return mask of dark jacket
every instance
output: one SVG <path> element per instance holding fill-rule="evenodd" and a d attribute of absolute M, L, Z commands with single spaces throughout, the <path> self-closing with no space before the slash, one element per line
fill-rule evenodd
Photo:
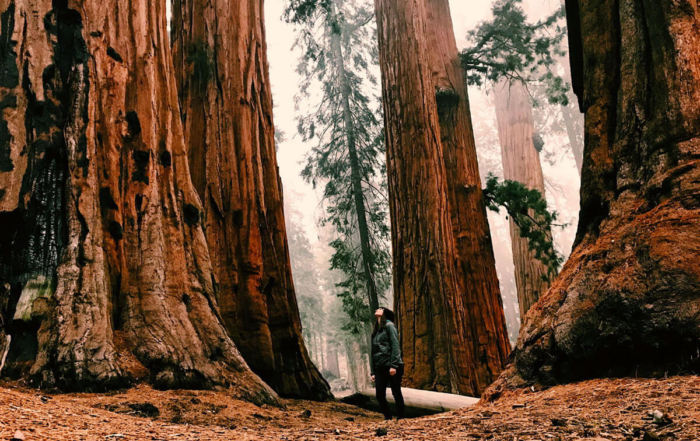
<path fill-rule="evenodd" d="M 398 336 L 397 329 L 393 322 L 387 321 L 383 329 L 376 333 L 372 339 L 372 353 L 371 374 L 373 375 L 378 368 L 385 368 L 387 367 L 397 369 L 403 364 Z"/>

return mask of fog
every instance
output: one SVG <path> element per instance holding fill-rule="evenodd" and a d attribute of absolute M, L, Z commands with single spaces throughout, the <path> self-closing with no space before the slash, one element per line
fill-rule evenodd
<path fill-rule="evenodd" d="M 281 175 L 285 191 L 293 191 L 301 193 L 303 202 L 298 208 L 305 213 L 309 236 L 313 241 L 317 237 L 314 226 L 319 215 L 320 199 L 316 192 L 300 178 L 299 174 L 302 167 L 300 163 L 313 143 L 303 143 L 296 133 L 294 97 L 298 89 L 299 78 L 295 71 L 299 53 L 291 49 L 295 36 L 293 26 L 286 24 L 281 18 L 287 0 L 267 0 L 265 9 L 272 88 L 276 107 L 274 116 L 277 129 L 283 131 L 286 136 L 285 141 L 280 144 L 278 155 Z M 556 206 L 567 221 L 572 222 L 571 216 L 578 210 L 578 177 L 573 159 L 565 156 L 554 167 L 543 160 L 544 174 L 549 183 L 556 183 L 565 194 L 556 193 Z M 488 0 L 450 0 L 455 33 L 460 48 L 466 46 L 466 33 L 482 20 L 489 18 L 492 2 Z M 495 112 L 489 102 L 489 98 L 482 90 L 471 87 L 470 92 L 470 100 L 472 108 L 475 130 L 478 134 L 483 125 L 495 125 Z M 550 14 L 560 5 L 559 0 L 533 0 L 525 3 L 526 10 L 531 18 L 535 20 Z M 574 231 L 566 231 L 558 233 L 557 242 L 561 251 L 568 254 Z M 477 138 L 477 148 L 482 150 L 486 147 L 481 139 Z M 548 195 L 549 200 L 555 197 L 551 190 Z"/>
<path fill-rule="evenodd" d="M 318 220 L 323 214 L 320 193 L 316 191 L 299 176 L 302 167 L 301 163 L 314 142 L 304 143 L 296 133 L 295 97 L 300 80 L 295 70 L 300 54 L 292 48 L 295 37 L 294 27 L 285 23 L 281 18 L 287 0 L 267 0 L 265 9 L 272 88 L 276 107 L 274 116 L 277 129 L 285 133 L 285 140 L 279 146 L 278 155 L 280 172 L 284 187 L 285 195 L 293 196 L 295 209 L 303 215 L 303 223 L 309 238 L 318 255 L 317 265 L 327 267 L 330 253 L 326 244 L 319 240 Z M 554 231 L 556 247 L 563 255 L 568 256 L 575 233 L 579 203 L 579 175 L 565 137 L 548 135 L 544 132 L 545 150 L 541 155 L 549 206 L 559 212 L 561 221 L 569 225 L 565 228 L 559 228 Z M 500 175 L 500 148 L 496 131 L 496 117 L 492 100 L 486 90 L 470 86 L 470 100 L 473 121 L 482 174 L 490 172 Z M 500 282 L 503 291 L 514 293 L 513 268 L 508 225 L 505 215 L 489 214 Z M 467 43 L 466 34 L 481 21 L 491 17 L 492 0 L 450 0 L 456 39 L 461 50 Z M 532 21 L 551 15 L 561 4 L 559 0 L 525 0 L 525 10 Z"/>

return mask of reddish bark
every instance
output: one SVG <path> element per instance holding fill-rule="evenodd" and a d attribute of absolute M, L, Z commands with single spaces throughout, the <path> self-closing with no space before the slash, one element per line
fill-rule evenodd
<path fill-rule="evenodd" d="M 227 329 L 251 368 L 283 396 L 317 399 L 331 399 L 329 387 L 312 362 L 303 341 L 300 320 L 292 277 L 283 210 L 282 187 L 277 165 L 262 0 L 225 1 L 177 0 L 173 12 L 173 39 L 186 144 L 189 148 L 192 178 L 204 205 L 203 219 L 212 260 L 218 300 Z"/>
<path fill-rule="evenodd" d="M 544 197 L 545 193 L 544 180 L 539 155 L 534 146 L 534 122 L 530 97 L 524 85 L 519 82 L 501 82 L 494 88 L 499 137 L 501 146 L 502 158 L 505 179 L 520 182 L 528 188 L 538 190 Z M 547 266 L 537 259 L 534 252 L 529 249 L 528 240 L 520 236 L 520 230 L 511 217 L 509 221 L 513 256 L 521 319 L 525 317 L 530 308 L 549 287 Z"/>
<path fill-rule="evenodd" d="M 465 77 L 455 39 L 448 0 L 426 0 L 427 21 L 426 27 L 433 83 L 435 89 L 450 206 L 458 263 L 457 269 L 464 281 L 464 309 L 449 312 L 463 315 L 462 321 L 469 327 L 465 343 L 472 345 L 475 358 L 455 361 L 468 364 L 463 369 L 471 369 L 473 388 L 477 396 L 498 377 L 505 366 L 510 348 L 503 307 L 478 166 Z"/>
<path fill-rule="evenodd" d="M 164 0 L 100 1 L 27 1 L 1 0 L 0 101 L 4 104 L 0 126 L 3 132 L 0 215 L 4 230 L 0 243 L 1 278 L 12 286 L 11 343 L 6 373 L 27 374 L 41 386 L 58 386 L 65 389 L 101 389 L 124 386 L 135 379 L 146 378 L 159 387 L 200 387 L 236 386 L 236 393 L 257 402 L 276 402 L 276 396 L 246 365 L 221 323 L 214 295 L 212 270 L 201 221 L 201 204 L 190 177 L 167 38 Z"/>
<path fill-rule="evenodd" d="M 456 246 L 450 217 L 449 190 L 440 135 L 440 126 L 430 63 L 428 41 L 426 35 L 426 13 L 424 0 L 376 0 L 376 5 L 385 116 L 388 178 L 392 229 L 395 305 L 406 370 L 407 385 L 415 388 L 471 394 L 477 394 L 471 366 L 474 356 L 468 325 L 462 312 L 467 307 L 463 282 L 457 270 Z"/>
<path fill-rule="evenodd" d="M 555 282 L 526 318 L 511 366 L 491 392 L 496 395 L 503 387 L 536 383 L 549 384 L 603 375 L 631 375 L 660 374 L 698 367 L 697 349 L 700 344 L 700 268 L 697 264 L 700 248 L 700 38 L 697 9 L 692 2 L 663 0 L 654 2 L 583 2 L 567 1 L 574 87 L 586 116 L 586 141 L 582 174 L 581 215 L 573 253 Z"/>

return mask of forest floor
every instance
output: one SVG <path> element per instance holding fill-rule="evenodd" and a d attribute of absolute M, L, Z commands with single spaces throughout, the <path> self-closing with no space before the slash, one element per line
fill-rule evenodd
<path fill-rule="evenodd" d="M 660 440 L 700 440 L 700 376 L 684 376 L 658 380 L 642 379 L 595 380 L 556 387 L 538 392 L 522 391 L 504 396 L 494 403 L 481 403 L 473 407 L 453 412 L 408 420 L 385 422 L 377 414 L 344 404 L 285 400 L 285 409 L 254 405 L 232 399 L 224 392 L 188 391 L 159 391 L 143 386 L 117 393 L 49 395 L 11 383 L 0 384 L 0 440 L 10 440 L 18 429 L 26 440 L 347 440 L 371 439 L 392 440 L 504 440 L 515 441 L 584 440 L 588 441 L 625 440 L 655 441 Z"/>

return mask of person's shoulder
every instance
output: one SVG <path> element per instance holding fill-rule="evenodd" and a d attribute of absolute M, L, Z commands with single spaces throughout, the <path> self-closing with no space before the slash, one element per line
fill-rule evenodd
<path fill-rule="evenodd" d="M 391 321 L 387 321 L 385 325 L 387 328 L 391 328 L 396 329 L 396 325 Z"/>

